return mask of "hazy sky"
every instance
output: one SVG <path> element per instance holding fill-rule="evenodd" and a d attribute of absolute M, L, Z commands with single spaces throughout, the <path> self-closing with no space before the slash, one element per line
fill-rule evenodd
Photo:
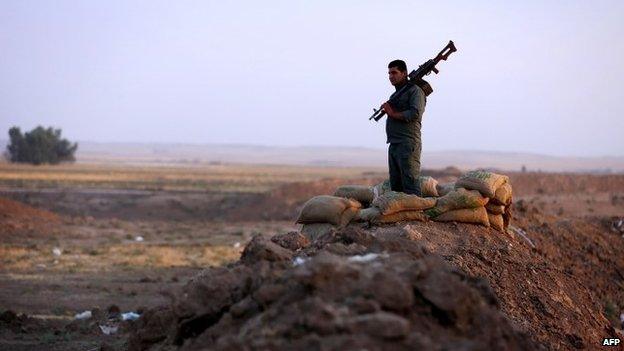
<path fill-rule="evenodd" d="M 394 58 L 405 58 L 410 70 L 436 54 L 451 38 L 460 50 L 438 66 L 442 73 L 429 79 L 435 91 L 429 98 L 423 122 L 423 151 L 467 149 L 531 152 L 581 156 L 624 155 L 624 1 L 441 2 L 437 1 L 207 1 L 0 1 L 0 139 L 6 139 L 9 126 L 17 125 L 28 130 L 39 124 L 63 128 L 64 136 L 74 140 L 203 143 L 236 143 L 274 145 L 331 145 L 385 147 L 384 123 L 369 122 L 369 115 L 393 90 L 387 79 L 387 63 Z"/>

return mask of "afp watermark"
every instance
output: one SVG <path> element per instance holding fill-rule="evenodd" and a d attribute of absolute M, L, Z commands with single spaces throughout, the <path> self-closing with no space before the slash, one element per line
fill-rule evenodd
<path fill-rule="evenodd" d="M 622 341 L 618 338 L 604 338 L 602 342 L 602 345 L 605 346 L 618 346 L 621 342 Z"/>

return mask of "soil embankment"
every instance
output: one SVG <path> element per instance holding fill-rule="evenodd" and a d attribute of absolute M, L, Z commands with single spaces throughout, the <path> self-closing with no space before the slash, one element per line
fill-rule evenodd
<path fill-rule="evenodd" d="M 617 336 L 610 317 L 603 312 L 605 301 L 622 301 L 618 287 L 623 281 L 624 258 L 618 252 L 624 248 L 623 239 L 599 222 L 580 219 L 573 220 L 541 215 L 529 204 L 515 215 L 514 225 L 526 230 L 535 248 L 520 236 L 502 234 L 491 229 L 466 224 L 414 223 L 398 226 L 364 228 L 355 226 L 323 236 L 311 244 L 291 233 L 292 239 L 274 238 L 281 246 L 258 237 L 248 245 L 240 262 L 226 268 L 208 269 L 190 282 L 171 304 L 150 312 L 140 324 L 131 344 L 134 350 L 145 349 L 155 342 L 168 347 L 183 345 L 184 350 L 202 349 L 205 345 L 226 350 L 228 345 L 253 345 L 256 349 L 300 347 L 339 349 L 367 348 L 372 349 L 439 349 L 500 350 L 544 348 L 554 350 L 599 349 L 603 338 Z M 394 328 L 382 327 L 389 322 Z"/>
<path fill-rule="evenodd" d="M 170 306 L 150 310 L 140 322 L 130 341 L 130 350 L 155 349 L 180 348 L 184 350 L 283 349 L 373 350 L 454 349 L 477 350 L 534 350 L 539 347 L 500 312 L 496 298 L 485 281 L 470 277 L 449 265 L 418 242 L 419 233 L 412 229 L 393 229 L 377 233 L 351 228 L 330 234 L 311 244 L 296 232 L 275 238 L 283 247 L 260 236 L 255 237 L 247 246 L 239 263 L 227 268 L 210 269 L 197 276 L 177 295 Z M 295 251 L 282 247 L 301 248 Z"/>

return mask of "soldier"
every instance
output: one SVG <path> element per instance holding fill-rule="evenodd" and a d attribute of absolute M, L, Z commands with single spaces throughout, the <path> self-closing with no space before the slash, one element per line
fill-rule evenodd
<path fill-rule="evenodd" d="M 400 96 L 397 102 L 392 105 L 386 103 L 381 106 L 388 116 L 386 123 L 387 144 L 389 143 L 388 157 L 389 167 L 389 177 L 392 190 L 421 196 L 421 190 L 417 180 L 420 172 L 421 138 L 421 122 L 426 103 L 426 96 L 422 89 L 415 84 L 405 93 Z M 388 71 L 390 83 L 394 86 L 397 91 L 408 82 L 408 75 L 406 63 L 402 60 L 394 60 L 388 64 Z"/>

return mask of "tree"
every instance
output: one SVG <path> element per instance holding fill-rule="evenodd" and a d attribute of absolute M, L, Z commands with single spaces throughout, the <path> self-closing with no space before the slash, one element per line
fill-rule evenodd
<path fill-rule="evenodd" d="M 53 164 L 57 164 L 61 162 L 71 162 L 75 161 L 74 154 L 78 147 L 77 143 L 71 143 L 66 139 L 61 139 L 61 129 L 45 128 L 39 126 L 29 132 L 22 134 L 20 128 L 13 126 L 9 131 L 10 141 L 6 151 L 6 157 L 10 162 L 29 163 L 37 165 L 46 163 Z"/>

